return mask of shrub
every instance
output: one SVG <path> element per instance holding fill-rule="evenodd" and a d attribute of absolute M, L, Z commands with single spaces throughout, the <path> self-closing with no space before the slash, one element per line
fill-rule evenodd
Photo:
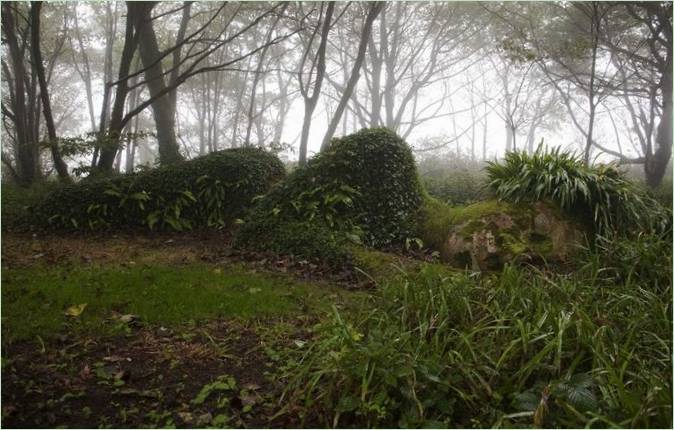
<path fill-rule="evenodd" d="M 445 203 L 452 205 L 464 205 L 473 203 L 489 197 L 487 186 L 486 175 L 483 168 L 485 163 L 453 152 L 447 153 L 435 151 L 431 153 L 423 153 L 418 160 L 418 169 L 422 184 L 429 195 L 436 198 Z"/>
<path fill-rule="evenodd" d="M 13 183 L 3 183 L 1 191 L 2 200 L 1 205 L 1 222 L 3 230 L 26 229 L 30 227 L 31 217 L 29 211 L 30 207 L 36 204 L 49 193 L 57 189 L 62 185 L 58 182 L 45 180 L 34 183 L 29 187 L 23 187 Z"/>
<path fill-rule="evenodd" d="M 515 202 L 525 201 L 548 200 L 558 205 L 561 209 L 586 221 L 593 222 L 597 232 L 604 234 L 614 230 L 628 231 L 636 226 L 646 229 L 655 229 L 661 231 L 667 227 L 670 216 L 665 209 L 627 178 L 612 164 L 607 165 L 587 166 L 575 154 L 560 152 L 559 148 L 548 150 L 540 147 L 532 154 L 521 152 L 508 152 L 502 162 L 489 162 L 486 168 L 490 186 L 499 198 Z"/>
<path fill-rule="evenodd" d="M 221 151 L 188 161 L 139 173 L 85 181 L 62 188 L 50 194 L 33 209 L 34 218 L 41 226 L 64 229 L 99 229 L 141 226 L 153 229 L 165 229 L 182 230 L 197 227 L 220 227 L 242 215 L 249 206 L 254 196 L 264 193 L 272 184 L 284 176 L 284 167 L 277 157 L 259 149 L 249 148 L 240 148 Z"/>
<path fill-rule="evenodd" d="M 383 247 L 402 243 L 415 233 L 417 213 L 422 201 L 422 192 L 418 180 L 413 157 L 409 148 L 404 141 L 388 129 L 364 129 L 352 135 L 333 140 L 330 149 L 314 157 L 305 167 L 296 169 L 292 174 L 258 202 L 253 213 L 237 236 L 237 244 L 267 249 L 275 241 L 280 249 L 284 248 L 268 232 L 271 225 L 289 223 L 300 229 L 303 224 L 307 226 L 307 234 L 316 233 L 325 240 L 326 231 L 345 239 L 377 247 Z"/>
<path fill-rule="evenodd" d="M 459 170 L 447 171 L 445 175 L 439 176 L 422 176 L 422 184 L 430 196 L 434 197 L 447 204 L 454 205 L 465 205 L 486 199 L 489 195 L 486 188 L 486 175 L 478 171 L 466 170 Z"/>
<path fill-rule="evenodd" d="M 289 410 L 296 410 L 328 427 L 437 427 L 441 428 L 604 427 L 672 427 L 671 343 L 671 283 L 658 291 L 636 277 L 619 281 L 601 277 L 602 268 L 566 275 L 547 274 L 536 270 L 506 266 L 500 274 L 480 277 L 464 273 L 450 274 L 429 265 L 418 274 L 384 282 L 380 294 L 355 314 L 346 317 L 333 308 L 333 318 L 316 328 L 317 335 L 306 348 L 289 353 L 285 398 Z"/>
<path fill-rule="evenodd" d="M 337 268 L 349 263 L 351 259 L 349 252 L 343 246 L 345 239 L 319 221 L 296 221 L 278 222 L 270 216 L 252 221 L 246 222 L 237 233 L 234 246 L 239 248 L 252 249 L 283 255 L 295 256 L 318 262 L 327 262 Z"/>

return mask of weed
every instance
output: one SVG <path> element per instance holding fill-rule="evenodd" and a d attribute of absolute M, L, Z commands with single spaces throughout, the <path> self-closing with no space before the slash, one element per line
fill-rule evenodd
<path fill-rule="evenodd" d="M 571 275 L 548 274 L 534 269 L 506 266 L 500 274 L 481 276 L 437 271 L 429 267 L 416 274 L 384 282 L 380 296 L 358 315 L 347 319 L 335 308 L 331 319 L 317 327 L 318 337 L 301 353 L 297 351 L 285 372 L 289 382 L 284 399 L 302 409 L 304 416 L 319 416 L 326 426 L 406 427 L 433 426 L 457 427 L 514 426 L 530 425 L 548 427 L 620 426 L 625 427 L 672 427 L 671 342 L 671 284 L 658 284 L 656 289 L 635 277 L 603 278 L 601 268 L 587 268 Z"/>

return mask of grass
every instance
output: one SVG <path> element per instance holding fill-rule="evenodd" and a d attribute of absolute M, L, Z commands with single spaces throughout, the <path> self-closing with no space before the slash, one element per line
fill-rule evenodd
<path fill-rule="evenodd" d="M 2 319 L 3 335 L 15 340 L 52 337 L 67 330 L 103 331 L 116 328 L 114 313 L 136 315 L 145 323 L 170 326 L 216 318 L 238 318 L 269 317 L 314 312 L 329 309 L 325 303 L 349 299 L 346 292 L 323 285 L 315 285 L 292 281 L 288 278 L 248 272 L 242 267 L 215 268 L 207 265 L 194 264 L 187 266 L 156 265 L 83 267 L 76 268 L 35 266 L 28 268 L 2 270 Z M 64 315 L 69 307 L 87 304 L 80 316 L 72 317 Z"/>
<path fill-rule="evenodd" d="M 317 327 L 318 335 L 306 353 L 294 356 L 285 372 L 289 382 L 284 400 L 293 408 L 301 408 L 307 417 L 319 417 L 323 425 L 341 427 L 522 427 L 672 427 L 672 363 L 671 270 L 665 270 L 646 279 L 642 275 L 645 267 L 671 267 L 671 245 L 666 253 L 643 253 L 643 261 L 625 260 L 616 265 L 612 245 L 608 256 L 582 257 L 589 262 L 571 274 L 555 274 L 531 268 L 505 267 L 501 273 L 483 276 L 460 273 L 450 274 L 430 268 L 384 283 L 380 292 L 359 315 L 347 316 L 335 309 L 331 320 Z"/>

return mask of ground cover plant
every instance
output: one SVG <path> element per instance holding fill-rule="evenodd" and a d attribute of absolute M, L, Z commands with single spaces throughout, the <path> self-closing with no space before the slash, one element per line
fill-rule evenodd
<path fill-rule="evenodd" d="M 106 178 L 95 178 L 60 188 L 50 193 L 32 208 L 31 222 L 49 229 L 88 230 L 116 229 L 134 227 L 158 229 L 187 230 L 198 227 L 222 227 L 243 215 L 253 198 L 267 191 L 271 185 L 282 178 L 285 173 L 283 165 L 275 155 L 256 148 L 236 148 L 214 153 L 188 161 L 143 172 Z"/>
<path fill-rule="evenodd" d="M 364 129 L 354 134 L 333 140 L 329 149 L 310 160 L 305 167 L 299 168 L 258 202 L 238 233 L 237 241 L 240 246 L 256 249 L 269 249 L 281 253 L 301 255 L 307 258 L 330 258 L 337 264 L 349 258 L 343 250 L 343 244 L 350 242 L 360 243 L 377 248 L 399 245 L 416 235 L 416 217 L 422 202 L 422 189 L 419 183 L 412 154 L 406 143 L 392 131 L 383 129 Z"/>
<path fill-rule="evenodd" d="M 665 232 L 670 225 L 671 213 L 667 211 L 654 199 L 641 189 L 614 165 L 586 166 L 578 155 L 562 151 L 558 148 L 550 149 L 540 145 L 532 155 L 522 151 L 508 152 L 502 162 L 489 162 L 486 169 L 490 186 L 498 197 L 505 200 L 517 202 L 523 201 L 550 200 L 568 213 L 577 216 L 596 228 L 598 233 L 604 234 L 617 229 L 628 231 L 636 226 L 642 229 L 655 229 Z"/>
<path fill-rule="evenodd" d="M 290 385 L 285 394 L 288 402 L 301 404 L 307 418 L 320 419 L 324 426 L 411 427 L 670 427 L 672 422 L 671 347 L 671 271 L 666 269 L 642 278 L 639 273 L 647 267 L 664 269 L 672 264 L 671 245 L 655 245 L 652 237 L 643 239 L 628 260 L 623 253 L 614 254 L 615 247 L 596 253 L 587 249 L 585 258 L 596 262 L 571 275 L 549 273 L 533 268 L 506 267 L 500 273 L 481 276 L 465 273 L 435 272 L 432 268 L 386 281 L 363 313 L 348 319 L 335 309 L 331 318 L 320 326 L 317 337 L 307 352 L 294 355 L 286 374 Z M 661 253 L 648 251 L 654 245 Z"/>

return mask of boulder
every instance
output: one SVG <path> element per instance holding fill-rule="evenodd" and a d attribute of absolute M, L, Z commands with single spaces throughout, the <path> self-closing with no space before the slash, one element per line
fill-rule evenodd
<path fill-rule="evenodd" d="M 439 252 L 441 260 L 460 268 L 468 268 L 476 271 L 497 270 L 507 262 L 520 261 L 533 261 L 562 262 L 568 259 L 577 244 L 581 243 L 584 236 L 584 230 L 581 225 L 562 216 L 558 210 L 551 205 L 543 202 L 515 205 L 494 200 L 490 200 L 463 207 L 450 207 L 436 201 L 427 203 L 423 220 L 424 242 Z"/>

